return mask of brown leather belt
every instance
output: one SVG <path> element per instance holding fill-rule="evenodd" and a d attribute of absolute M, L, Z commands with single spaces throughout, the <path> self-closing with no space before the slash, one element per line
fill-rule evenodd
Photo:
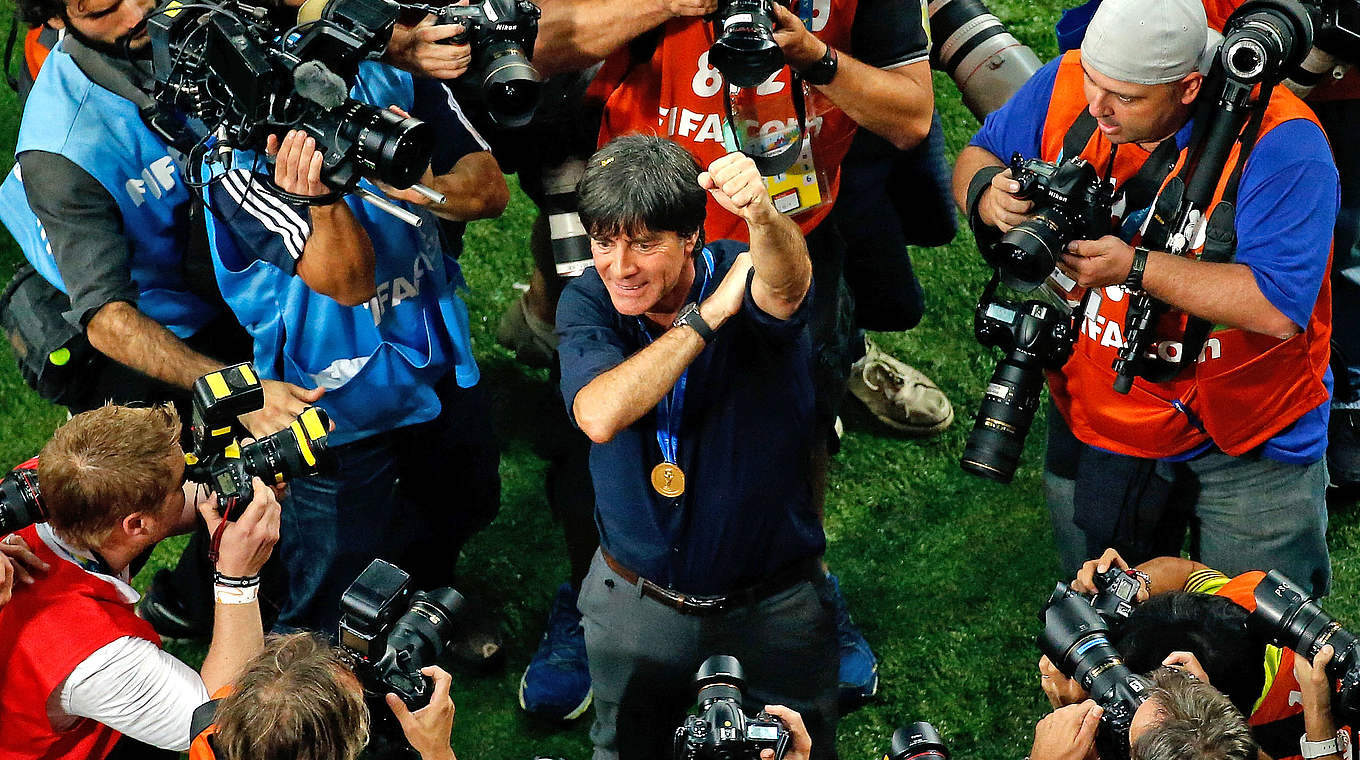
<path fill-rule="evenodd" d="M 824 576 L 819 556 L 792 563 L 759 583 L 724 595 L 697 595 L 687 594 L 664 587 L 644 578 L 621 564 L 601 547 L 600 552 L 606 566 L 630 584 L 640 586 L 642 594 L 684 614 L 699 616 L 719 614 L 741 606 L 753 604 L 802 582 L 815 580 Z"/>

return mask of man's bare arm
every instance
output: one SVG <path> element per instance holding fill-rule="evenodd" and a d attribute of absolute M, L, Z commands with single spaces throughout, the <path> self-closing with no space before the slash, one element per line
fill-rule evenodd
<path fill-rule="evenodd" d="M 586 68 L 602 60 L 635 38 L 674 17 L 704 15 L 717 9 L 717 0 L 541 0 L 540 5 L 542 12 L 533 58 L 534 66 L 545 76 Z"/>
<path fill-rule="evenodd" d="M 193 350 L 162 325 L 144 314 L 131 304 L 123 301 L 115 301 L 104 305 L 95 313 L 86 326 L 87 337 L 94 348 L 114 360 L 145 374 L 179 388 L 190 388 L 197 377 L 220 368 L 222 363 Z"/>

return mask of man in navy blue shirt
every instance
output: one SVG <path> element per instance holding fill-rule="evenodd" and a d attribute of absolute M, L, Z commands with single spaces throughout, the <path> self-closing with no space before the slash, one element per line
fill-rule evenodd
<path fill-rule="evenodd" d="M 597 716 L 592 732 L 596 759 L 662 757 L 695 692 L 689 679 L 710 654 L 734 654 L 746 670 L 749 702 L 788 704 L 804 715 L 819 757 L 833 756 L 838 667 L 833 615 L 820 560 L 826 542 L 814 506 L 808 463 L 814 437 L 813 360 L 806 305 L 812 277 L 806 244 L 796 224 L 776 211 L 751 160 L 738 152 L 724 156 L 703 172 L 684 148 L 662 138 L 634 135 L 613 140 L 590 159 L 577 193 L 596 265 L 566 287 L 557 316 L 564 399 L 576 424 L 592 439 L 591 465 L 601 546 L 580 594 Z M 707 193 L 747 223 L 752 244 L 701 240 Z"/>

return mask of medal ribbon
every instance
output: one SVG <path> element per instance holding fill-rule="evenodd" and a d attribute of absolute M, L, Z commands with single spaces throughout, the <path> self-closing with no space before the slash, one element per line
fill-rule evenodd
<path fill-rule="evenodd" d="M 673 465 L 678 464 L 678 428 L 680 424 L 688 372 L 688 367 L 682 373 L 671 390 L 656 407 L 657 429 L 657 439 L 664 461 Z M 711 252 L 705 247 L 701 252 L 706 267 L 697 302 L 701 303 L 709 285 L 715 265 Z M 637 319 L 646 344 L 650 345 L 653 340 L 642 317 L 638 315 Z"/>

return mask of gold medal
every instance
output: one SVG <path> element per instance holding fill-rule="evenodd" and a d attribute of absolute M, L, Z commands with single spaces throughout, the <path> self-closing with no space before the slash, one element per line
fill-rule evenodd
<path fill-rule="evenodd" d="M 676 465 L 666 461 L 655 466 L 651 473 L 651 482 L 654 488 L 660 495 L 671 498 L 678 497 L 684 493 L 685 485 L 685 477 L 683 471 Z"/>

